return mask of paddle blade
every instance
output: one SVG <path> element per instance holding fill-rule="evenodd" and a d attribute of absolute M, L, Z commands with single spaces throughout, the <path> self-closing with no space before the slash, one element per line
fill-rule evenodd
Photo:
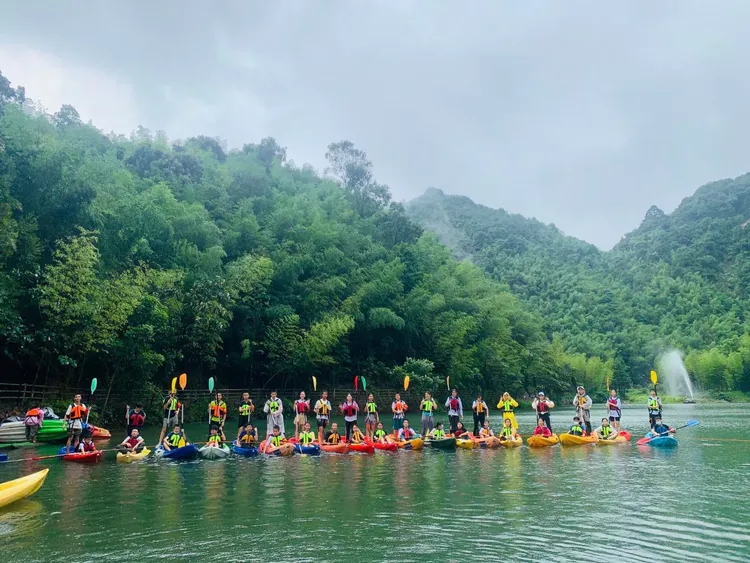
<path fill-rule="evenodd" d="M 91 384 L 91 393 L 92 395 L 95 391 L 98 383 L 97 378 L 93 378 Z"/>
<path fill-rule="evenodd" d="M 366 391 L 366 379 L 363 375 L 361 378 L 361 379 L 363 390 L 364 391 Z"/>
<path fill-rule="evenodd" d="M 404 379 L 404 391 L 408 390 L 410 379 L 411 378 L 407 375 Z"/>
<path fill-rule="evenodd" d="M 210 377 L 208 381 L 208 387 L 210 392 L 213 392 L 214 388 L 214 378 L 212 377 Z"/>
<path fill-rule="evenodd" d="M 176 393 L 177 378 L 176 377 L 172 379 L 171 384 L 171 393 Z"/>
<path fill-rule="evenodd" d="M 610 391 L 610 386 L 609 377 L 607 377 L 606 380 L 606 387 L 607 391 Z"/>
<path fill-rule="evenodd" d="M 652 383 L 652 384 L 656 385 L 658 381 L 658 379 L 656 371 L 652 370 L 651 369 L 650 375 L 650 379 Z"/>
<path fill-rule="evenodd" d="M 652 439 L 649 437 L 643 437 L 636 442 L 637 445 L 643 445 L 649 442 Z"/>
<path fill-rule="evenodd" d="M 695 419 L 694 419 L 687 422 L 682 426 L 685 427 L 690 427 L 695 426 L 699 424 L 699 420 Z"/>
<path fill-rule="evenodd" d="M 448 390 L 450 391 L 450 377 L 446 377 L 446 385 Z"/>
<path fill-rule="evenodd" d="M 186 373 L 182 373 L 179 377 L 179 385 L 182 391 L 183 390 L 184 390 L 187 384 L 187 375 Z"/>
<path fill-rule="evenodd" d="M 315 376 L 312 376 L 312 380 L 314 391 L 318 390 L 317 389 L 317 380 Z"/>
<path fill-rule="evenodd" d="M 355 391 L 358 391 L 358 387 L 359 377 L 355 375 L 354 382 Z"/>

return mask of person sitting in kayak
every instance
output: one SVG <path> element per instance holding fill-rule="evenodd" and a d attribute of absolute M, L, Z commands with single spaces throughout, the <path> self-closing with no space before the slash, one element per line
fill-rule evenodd
<path fill-rule="evenodd" d="M 619 432 L 613 429 L 608 418 L 602 418 L 601 426 L 594 430 L 594 435 L 600 440 L 614 440 L 617 436 Z"/>
<path fill-rule="evenodd" d="M 500 441 L 513 440 L 520 437 L 517 432 L 510 418 L 505 418 L 504 421 L 500 436 Z"/>
<path fill-rule="evenodd" d="M 480 439 L 484 439 L 492 437 L 494 437 L 494 433 L 492 429 L 491 430 L 489 421 L 485 421 L 482 428 L 480 429 L 479 433 L 479 437 Z"/>
<path fill-rule="evenodd" d="M 402 429 L 398 433 L 398 437 L 399 441 L 409 441 L 417 437 L 416 432 L 410 427 L 408 419 L 404 419 Z"/>
<path fill-rule="evenodd" d="M 213 447 L 221 447 L 226 439 L 222 428 L 213 425 L 210 430 L 210 434 L 207 441 L 206 446 Z M 221 431 L 221 434 L 218 433 Z"/>
<path fill-rule="evenodd" d="M 140 453 L 144 446 L 144 439 L 140 435 L 139 431 L 134 428 L 131 432 L 130 436 L 126 438 L 118 445 L 116 449 L 123 453 Z"/>
<path fill-rule="evenodd" d="M 403 427 L 403 422 L 405 419 L 405 414 L 408 409 L 408 405 L 403 401 L 401 399 L 400 394 L 396 393 L 391 407 L 393 414 L 393 428 L 394 434 L 397 434 L 399 430 Z"/>
<path fill-rule="evenodd" d="M 466 438 L 468 437 L 464 435 L 468 433 L 462 422 L 458 421 L 456 429 L 454 433 L 453 433 L 456 438 L 463 437 L 461 438 Z"/>
<path fill-rule="evenodd" d="M 267 439 L 265 449 L 267 453 L 272 453 L 278 449 L 281 445 L 287 442 L 286 438 L 285 438 L 281 432 L 280 426 L 276 425 L 273 428 L 272 433 Z"/>
<path fill-rule="evenodd" d="M 570 435 L 579 436 L 583 436 L 586 434 L 583 428 L 580 423 L 581 421 L 580 417 L 577 414 L 573 419 L 573 423 L 568 432 Z"/>
<path fill-rule="evenodd" d="M 172 431 L 166 436 L 161 444 L 165 450 L 169 450 L 176 449 L 180 447 L 180 442 L 182 441 L 184 445 L 188 444 L 187 438 L 184 432 L 179 425 L 175 425 Z"/>
<path fill-rule="evenodd" d="M 238 441 L 239 447 L 253 447 L 257 443 L 258 439 L 258 434 L 256 429 L 252 425 L 248 423 L 244 428 L 240 434 Z"/>
<path fill-rule="evenodd" d="M 649 416 L 649 420 L 651 428 L 653 429 L 655 424 L 656 420 L 661 418 L 662 403 L 661 399 L 657 395 L 655 389 L 651 389 L 649 398 L 648 396 L 647 404 Z"/>
<path fill-rule="evenodd" d="M 373 441 L 383 444 L 390 443 L 389 438 L 387 433 L 384 429 L 383 423 L 379 421 L 376 429 L 373 435 Z"/>
<path fill-rule="evenodd" d="M 309 421 L 303 425 L 303 431 L 299 435 L 298 439 L 300 444 L 306 446 L 311 445 L 315 442 L 316 438 L 316 434 L 311 431 L 311 425 Z"/>
<path fill-rule="evenodd" d="M 361 432 L 355 423 L 352 427 L 351 437 L 350 438 L 352 443 L 363 443 L 365 440 L 365 436 Z"/>
<path fill-rule="evenodd" d="M 328 398 L 328 391 L 323 391 L 320 399 L 316 402 L 313 410 L 316 414 L 318 433 L 318 439 L 320 443 L 325 442 L 325 430 L 329 422 L 332 406 Z"/>
<path fill-rule="evenodd" d="M 369 394 L 365 407 L 366 419 L 365 417 L 366 434 L 368 438 L 372 438 L 375 430 L 375 428 L 379 421 L 379 415 L 373 394 Z"/>
<path fill-rule="evenodd" d="M 534 430 L 534 436 L 550 437 L 552 435 L 552 431 L 548 428 L 544 420 L 541 418 L 537 421 L 537 425 Z"/>
<path fill-rule="evenodd" d="M 331 430 L 326 434 L 325 441 L 327 444 L 331 444 L 336 445 L 341 441 L 341 437 L 338 431 L 338 424 L 334 421 L 331 426 Z"/>
<path fill-rule="evenodd" d="M 295 426 L 295 437 L 299 437 L 299 431 L 304 428 L 304 426 L 307 422 L 307 416 L 310 410 L 310 400 L 306 398 L 305 392 L 301 391 L 298 399 L 295 401 L 293 406 L 295 415 L 293 422 Z"/>
<path fill-rule="evenodd" d="M 437 440 L 443 439 L 447 436 L 442 426 L 444 426 L 442 422 L 438 422 L 435 427 L 427 436 L 431 438 Z"/>
<path fill-rule="evenodd" d="M 255 411 L 255 406 L 248 392 L 244 392 L 238 408 L 239 417 L 238 418 L 238 425 L 237 440 L 239 441 L 241 435 L 246 426 L 250 424 L 250 415 Z"/>
<path fill-rule="evenodd" d="M 617 395 L 617 390 L 611 389 L 610 397 L 607 401 L 607 407 L 609 411 L 609 421 L 616 431 L 619 432 L 621 428 L 620 429 L 621 410 L 622 406 L 620 398 Z"/>
<path fill-rule="evenodd" d="M 550 409 L 555 407 L 555 403 L 548 399 L 543 391 L 540 391 L 532 403 L 531 407 L 536 411 L 538 420 L 543 420 L 548 429 L 552 432 L 550 416 Z"/>
<path fill-rule="evenodd" d="M 519 406 L 518 402 L 510 396 L 509 392 L 504 392 L 501 398 L 497 404 L 497 408 L 501 410 L 504 420 L 510 420 L 514 431 L 518 431 L 518 424 L 513 410 Z"/>
<path fill-rule="evenodd" d="M 137 429 L 140 433 L 145 423 L 146 417 L 142 404 L 139 403 L 135 405 L 134 409 L 131 409 L 129 405 L 126 405 L 126 413 L 127 435 L 130 436 L 133 429 Z"/>
<path fill-rule="evenodd" d="M 651 432 L 653 436 L 674 434 L 676 431 L 663 422 L 660 416 L 655 418 L 654 425 Z"/>
<path fill-rule="evenodd" d="M 76 453 L 87 453 L 97 451 L 92 437 L 89 435 L 84 438 L 82 442 L 81 441 L 76 449 Z"/>

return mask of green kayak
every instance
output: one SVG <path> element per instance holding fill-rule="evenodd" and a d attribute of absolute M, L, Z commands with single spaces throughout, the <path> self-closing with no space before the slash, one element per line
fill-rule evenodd
<path fill-rule="evenodd" d="M 37 434 L 37 440 L 41 442 L 51 442 L 64 441 L 67 437 L 67 431 L 63 420 L 45 420 L 42 425 Z"/>
<path fill-rule="evenodd" d="M 425 444 L 431 447 L 438 449 L 456 449 L 456 438 L 452 437 L 445 437 L 447 438 L 426 440 Z"/>

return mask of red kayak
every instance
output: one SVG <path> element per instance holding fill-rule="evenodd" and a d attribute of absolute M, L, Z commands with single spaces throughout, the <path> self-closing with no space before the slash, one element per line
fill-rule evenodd
<path fill-rule="evenodd" d="M 79 463 L 97 463 L 101 461 L 103 457 L 103 451 L 92 451 L 94 452 L 77 453 L 73 453 L 64 455 L 63 458 L 64 461 L 71 461 Z"/>
<path fill-rule="evenodd" d="M 399 446 L 395 443 L 386 443 L 367 441 L 368 444 L 372 444 L 375 449 L 383 451 L 397 451 Z"/>
<path fill-rule="evenodd" d="M 349 450 L 351 451 L 365 453 L 373 453 L 375 449 L 374 444 L 364 443 L 348 443 Z"/>

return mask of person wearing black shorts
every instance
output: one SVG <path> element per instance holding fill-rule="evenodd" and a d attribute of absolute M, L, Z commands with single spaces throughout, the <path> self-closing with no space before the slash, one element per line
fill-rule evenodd
<path fill-rule="evenodd" d="M 325 429 L 329 423 L 332 406 L 328 399 L 328 391 L 323 391 L 319 400 L 315 404 L 313 410 L 316 416 L 318 429 L 318 439 L 321 444 L 325 441 Z"/>
<path fill-rule="evenodd" d="M 252 413 L 255 409 L 253 402 L 250 398 L 248 392 L 244 392 L 238 410 L 239 413 L 238 424 L 237 440 L 239 440 L 240 435 L 243 430 L 250 422 L 250 418 Z"/>

